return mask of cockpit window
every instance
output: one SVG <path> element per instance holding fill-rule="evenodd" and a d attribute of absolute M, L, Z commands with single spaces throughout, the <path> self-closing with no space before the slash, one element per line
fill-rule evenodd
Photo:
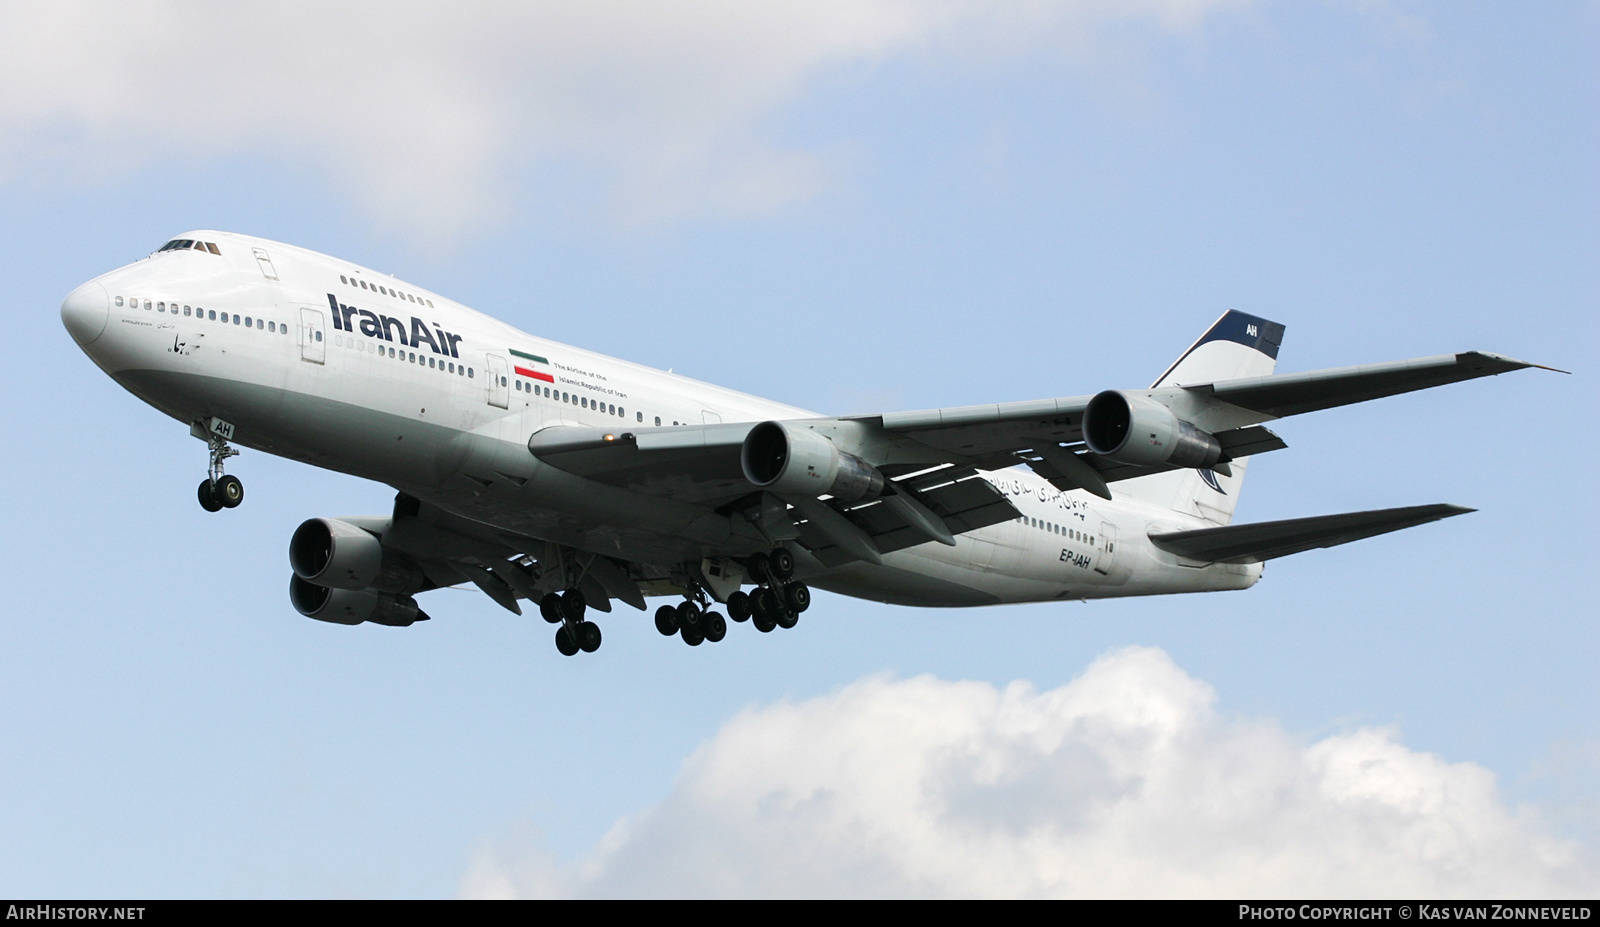
<path fill-rule="evenodd" d="M 185 250 L 190 249 L 220 255 L 220 250 L 215 243 L 184 239 L 176 239 L 168 242 L 162 248 L 158 249 L 158 253 L 173 250 Z"/>

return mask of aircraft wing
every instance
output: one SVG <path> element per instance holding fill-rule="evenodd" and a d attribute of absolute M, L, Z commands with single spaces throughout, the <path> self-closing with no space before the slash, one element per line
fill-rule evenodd
<path fill-rule="evenodd" d="M 883 497 L 856 505 L 817 496 L 783 496 L 782 513 L 763 508 L 762 491 L 745 476 L 741 455 L 755 422 L 649 428 L 553 426 L 531 436 L 528 450 L 544 463 L 592 480 L 722 511 L 740 510 L 770 540 L 797 538 L 825 561 L 874 560 L 882 553 L 931 540 L 949 544 L 955 535 L 1016 517 L 1016 509 L 978 473 L 1025 464 L 1063 491 L 1083 489 L 1111 499 L 1109 484 L 1175 468 L 1131 464 L 1092 453 L 1083 442 L 1083 419 L 1093 395 L 1029 401 L 785 422 L 787 428 L 820 434 L 839 450 L 870 464 L 887 480 Z M 1123 393 L 1152 400 L 1216 438 L 1222 450 L 1218 470 L 1234 460 L 1287 446 L 1262 421 L 1537 366 L 1492 353 L 1466 352 L 1397 362 L 1194 384 Z"/>
<path fill-rule="evenodd" d="M 424 577 L 415 591 L 470 584 L 507 610 L 521 615 L 519 600 L 538 601 L 544 594 L 566 588 L 561 578 L 570 574 L 584 593 L 590 607 L 605 612 L 611 611 L 611 599 L 619 600 L 641 610 L 646 607 L 643 585 L 658 577 L 646 576 L 633 564 L 599 554 L 573 550 L 459 516 L 400 491 L 392 515 L 383 517 L 343 517 L 337 521 L 371 534 Z"/>
<path fill-rule="evenodd" d="M 1260 562 L 1312 549 L 1331 547 L 1475 511 L 1469 508 L 1447 504 L 1435 504 L 1200 529 L 1149 535 L 1150 539 L 1158 548 L 1190 560 L 1205 562 L 1246 563 Z"/>
<path fill-rule="evenodd" d="M 1534 364 L 1487 352 L 1463 352 L 1394 362 L 1335 368 L 1303 373 L 1267 376 L 1180 387 L 1186 390 L 1273 419 L 1355 403 L 1541 365 Z"/>

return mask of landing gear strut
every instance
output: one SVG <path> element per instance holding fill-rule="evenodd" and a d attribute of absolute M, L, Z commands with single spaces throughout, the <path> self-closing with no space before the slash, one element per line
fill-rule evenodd
<path fill-rule="evenodd" d="M 207 442 L 209 454 L 208 477 L 199 484 L 197 493 L 199 503 L 207 512 L 215 512 L 225 508 L 235 508 L 243 502 L 245 488 L 237 477 L 224 474 L 224 461 L 239 454 L 219 431 L 232 435 L 232 426 L 214 419 L 208 421 L 209 427 L 203 427 L 198 423 L 192 429 L 193 434 L 204 437 Z"/>

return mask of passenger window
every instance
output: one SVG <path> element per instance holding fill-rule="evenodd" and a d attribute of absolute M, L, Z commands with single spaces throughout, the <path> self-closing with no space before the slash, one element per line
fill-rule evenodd
<path fill-rule="evenodd" d="M 636 412 L 636 418 L 637 422 L 642 423 L 643 421 L 643 416 L 642 412 Z"/>
<path fill-rule="evenodd" d="M 314 340 L 320 343 L 323 339 L 322 331 L 316 331 L 314 334 Z"/>
<path fill-rule="evenodd" d="M 121 296 L 117 296 L 115 299 L 115 305 L 118 307 L 122 307 L 124 304 L 124 298 Z"/>
<path fill-rule="evenodd" d="M 253 327 L 253 322 L 251 317 L 246 317 L 244 323 L 246 327 Z"/>
<path fill-rule="evenodd" d="M 165 312 L 165 302 L 157 302 L 157 311 L 161 312 Z"/>
<path fill-rule="evenodd" d="M 269 333 L 276 333 L 276 323 L 272 321 L 268 321 L 268 329 Z"/>
<path fill-rule="evenodd" d="M 348 281 L 345 275 L 340 275 L 341 284 L 348 284 Z"/>
<path fill-rule="evenodd" d="M 500 386 L 506 386 L 507 378 L 503 375 L 500 379 Z"/>
<path fill-rule="evenodd" d="M 475 368 L 467 368 L 467 376 L 470 378 L 475 378 Z"/>
<path fill-rule="evenodd" d="M 216 312 L 213 310 L 208 312 L 208 320 L 216 320 Z"/>

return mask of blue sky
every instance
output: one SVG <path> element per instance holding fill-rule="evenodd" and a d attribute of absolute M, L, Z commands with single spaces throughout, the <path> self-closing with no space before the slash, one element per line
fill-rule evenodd
<path fill-rule="evenodd" d="M 213 10 L 10 4 L 0 72 L 0 258 L 13 282 L 19 353 L 5 366 L 5 586 L 0 616 L 0 893 L 16 896 L 445 896 L 465 894 L 1152 894 L 1589 893 L 1600 885 L 1600 684 L 1596 684 L 1594 354 L 1600 254 L 1600 13 L 1593 3 L 1470 6 L 1440 3 L 903 4 L 493 6 Z M 433 621 L 410 629 L 344 628 L 301 619 L 287 604 L 286 540 L 304 517 L 387 512 L 392 490 L 249 452 L 232 464 L 250 492 L 243 508 L 210 517 L 192 502 L 203 446 L 100 374 L 61 329 L 56 307 L 71 287 L 201 226 L 282 239 L 390 271 L 545 336 L 830 413 L 919 408 L 1142 387 L 1220 312 L 1231 307 L 1285 322 L 1284 372 L 1482 348 L 1574 371 L 1529 371 L 1281 422 L 1290 449 L 1255 462 L 1237 517 L 1247 521 L 1431 502 L 1474 506 L 1476 515 L 1274 563 L 1248 593 L 959 611 L 890 608 L 822 594 L 796 631 L 688 649 L 629 612 L 611 617 L 597 658 L 559 658 L 545 626 L 462 590 L 425 596 Z M 927 804 L 966 809 L 977 832 L 883 798 L 852 759 L 816 780 L 787 779 L 812 756 L 860 757 L 882 732 L 828 719 L 960 715 L 974 717 L 903 744 L 896 757 L 1033 755 L 1045 778 L 924 770 Z M 1173 770 L 1212 770 L 1245 769 L 1215 778 L 1219 819 L 1153 798 L 1125 816 L 1103 813 Z M 1062 720 L 1081 710 L 1118 730 L 1170 715 L 1186 746 L 1129 759 Z M 1238 849 L 1231 865 L 1203 867 L 1165 853 L 1151 829 Z M 844 795 L 835 817 L 752 813 L 774 795 Z M 1026 858 L 1039 880 L 1018 883 L 958 865 L 983 850 Z M 1344 769 L 1386 768 L 1393 827 L 1353 812 L 1376 781 Z M 1492 845 L 1526 851 L 1459 882 L 1440 874 Z M 1064 815 L 1047 860 L 1005 834 Z M 1011 724 L 1063 731 L 1049 748 L 983 739 Z M 1097 792 L 1070 752 L 1145 787 Z M 1127 881 L 1098 883 L 1084 859 L 1116 858 Z M 919 834 L 927 839 L 852 846 L 849 833 Z M 1433 827 L 1457 836 L 1433 856 L 1415 849 Z M 658 858 L 705 860 L 637 875 Z M 772 790 L 711 789 L 756 777 Z M 855 860 L 853 877 L 817 859 Z"/>

